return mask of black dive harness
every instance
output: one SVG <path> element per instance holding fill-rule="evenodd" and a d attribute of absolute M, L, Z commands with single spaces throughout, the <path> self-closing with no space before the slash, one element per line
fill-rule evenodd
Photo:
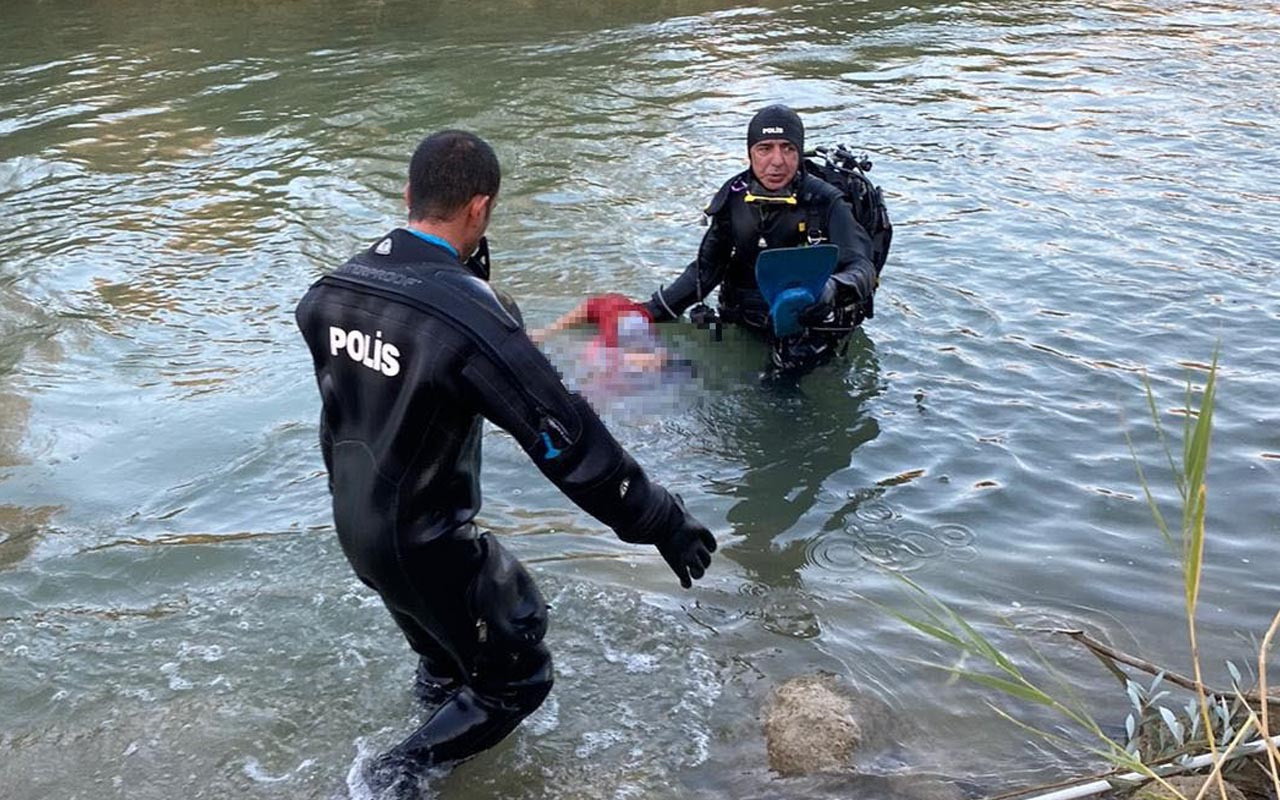
<path fill-rule="evenodd" d="M 755 264 L 762 252 L 779 247 L 811 246 L 828 241 L 825 220 L 831 213 L 832 204 L 840 198 L 840 191 L 800 169 L 793 180 L 781 191 L 771 192 L 763 188 L 750 171 L 744 171 L 724 184 L 704 211 L 703 224 L 713 224 L 717 217 L 724 213 L 730 240 L 725 274 L 722 280 L 719 312 L 706 303 L 707 292 L 700 267 L 694 270 L 697 303 L 690 310 L 690 320 L 699 327 L 710 328 L 716 341 L 722 337 L 721 322 L 739 322 L 756 329 L 767 330 L 768 305 L 754 300 L 759 292 L 755 277 Z M 808 326 L 807 331 L 820 334 L 847 333 L 856 327 L 857 313 L 845 313 L 834 325 Z M 655 298 L 672 317 L 677 316 L 660 289 Z"/>

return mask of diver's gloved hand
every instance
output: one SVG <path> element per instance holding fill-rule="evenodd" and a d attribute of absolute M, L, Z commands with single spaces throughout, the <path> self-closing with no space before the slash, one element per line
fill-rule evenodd
<path fill-rule="evenodd" d="M 663 540 L 655 543 L 663 558 L 679 579 L 683 588 L 690 588 L 693 580 L 702 578 L 711 560 L 711 553 L 717 549 L 716 540 L 709 530 L 688 513 L 680 496 L 674 494 L 674 499 L 680 513 L 680 524 Z"/>
<path fill-rule="evenodd" d="M 820 325 L 827 321 L 834 308 L 836 296 L 836 281 L 830 277 L 825 283 L 818 299 L 812 304 L 801 310 L 798 316 L 800 323 L 806 326 Z"/>
<path fill-rule="evenodd" d="M 658 290 L 643 305 L 653 322 L 663 322 L 672 320 L 676 318 L 669 311 L 660 296 L 662 290 Z"/>

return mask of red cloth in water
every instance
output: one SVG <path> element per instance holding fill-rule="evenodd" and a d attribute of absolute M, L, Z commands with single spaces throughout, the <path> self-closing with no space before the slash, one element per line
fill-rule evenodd
<path fill-rule="evenodd" d="M 649 313 L 645 307 L 620 294 L 611 293 L 594 296 L 588 299 L 586 309 L 587 321 L 596 326 L 603 344 L 607 347 L 617 347 L 619 338 L 618 323 L 620 318 L 629 314 L 639 314 L 648 322 L 652 321 Z"/>

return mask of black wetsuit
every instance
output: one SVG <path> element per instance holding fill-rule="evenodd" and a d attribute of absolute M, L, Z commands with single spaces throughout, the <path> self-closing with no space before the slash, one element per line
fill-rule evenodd
<path fill-rule="evenodd" d="M 685 520 L 683 508 L 664 488 L 650 481 L 580 397 L 567 391 L 552 366 L 528 339 L 513 303 L 506 307 L 486 282 L 486 270 L 462 264 L 451 251 L 399 228 L 312 286 L 297 307 L 297 320 L 311 352 L 323 405 L 319 436 L 332 492 L 335 525 L 343 550 L 361 580 L 378 592 L 431 677 L 454 690 L 427 723 L 389 755 L 421 765 L 464 758 L 499 741 L 543 701 L 552 684 L 551 660 L 542 640 L 547 621 L 545 604 L 526 570 L 473 521 L 480 509 L 481 423 L 486 418 L 510 433 L 548 478 L 577 504 L 630 542 L 659 543 Z"/>
<path fill-rule="evenodd" d="M 733 177 L 722 186 L 704 212 L 710 222 L 696 257 L 673 284 L 658 291 L 646 305 L 656 321 L 673 320 L 693 304 L 702 302 L 719 285 L 719 309 L 722 320 L 741 324 L 760 333 L 773 344 L 775 365 L 802 369 L 820 362 L 834 353 L 834 346 L 864 319 L 873 316 L 873 296 L 878 280 L 869 235 L 855 219 L 840 190 L 802 169 L 780 198 L 764 191 L 747 170 Z M 822 324 L 781 342 L 772 335 L 768 305 L 757 287 L 754 264 L 763 249 L 799 246 L 827 241 L 839 247 L 839 258 L 832 277 L 836 288 L 831 317 Z"/>

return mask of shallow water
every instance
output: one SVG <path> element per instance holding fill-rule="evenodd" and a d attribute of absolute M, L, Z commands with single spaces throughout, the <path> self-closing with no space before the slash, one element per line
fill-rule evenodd
<path fill-rule="evenodd" d="M 1164 426 L 1177 433 L 1186 380 L 1200 385 L 1217 348 L 1221 367 L 1209 497 L 1209 542 L 1200 629 L 1211 681 L 1227 683 L 1222 656 L 1241 664 L 1277 609 L 1280 331 L 1280 194 L 1276 191 L 1280 14 L 1250 1 L 842 3 L 576 2 L 163 3 L 58 1 L 6 8 L 0 34 L 0 474 L 0 784 L 6 797 L 361 797 L 353 768 L 411 727 L 410 659 L 380 604 L 351 576 L 332 533 L 314 426 L 319 402 L 291 309 L 310 281 L 400 220 L 401 174 L 419 136 L 446 125 L 478 130 L 497 146 L 506 174 L 493 230 L 496 281 L 520 300 L 529 324 L 543 325 L 593 291 L 644 294 L 673 277 L 697 248 L 701 204 L 742 162 L 742 131 L 753 108 L 783 99 L 805 114 L 811 144 L 847 142 L 869 152 L 897 228 L 877 308 L 844 362 L 809 376 L 796 392 L 761 387 L 759 347 L 684 326 L 663 332 L 700 378 L 636 402 L 599 398 L 619 438 L 721 536 L 723 549 L 706 581 L 682 592 L 654 553 L 622 544 L 562 499 L 501 432 L 487 435 L 484 519 L 531 565 L 551 602 L 558 683 L 548 703 L 505 743 L 428 786 L 437 797 L 926 797 L 950 784 L 975 794 L 1043 781 L 1088 764 L 1079 753 L 1035 743 L 982 705 L 986 695 L 916 662 L 956 659 L 872 605 L 910 608 L 895 573 L 907 573 L 1035 667 L 1000 617 L 1032 627 L 1080 626 L 1173 669 L 1188 670 L 1177 564 L 1152 523 L 1125 439 L 1130 436 L 1167 514 L 1177 496 L 1146 408 L 1142 376 L 1150 377 Z M 881 712 L 854 774 L 781 780 L 767 772 L 758 709 L 776 682 L 819 668 L 839 673 Z M 1030 634 L 1112 729 L 1122 726 L 1123 694 L 1090 656 L 1034 632 Z M 1037 710 L 1000 701 L 1026 720 L 1050 724 Z"/>

